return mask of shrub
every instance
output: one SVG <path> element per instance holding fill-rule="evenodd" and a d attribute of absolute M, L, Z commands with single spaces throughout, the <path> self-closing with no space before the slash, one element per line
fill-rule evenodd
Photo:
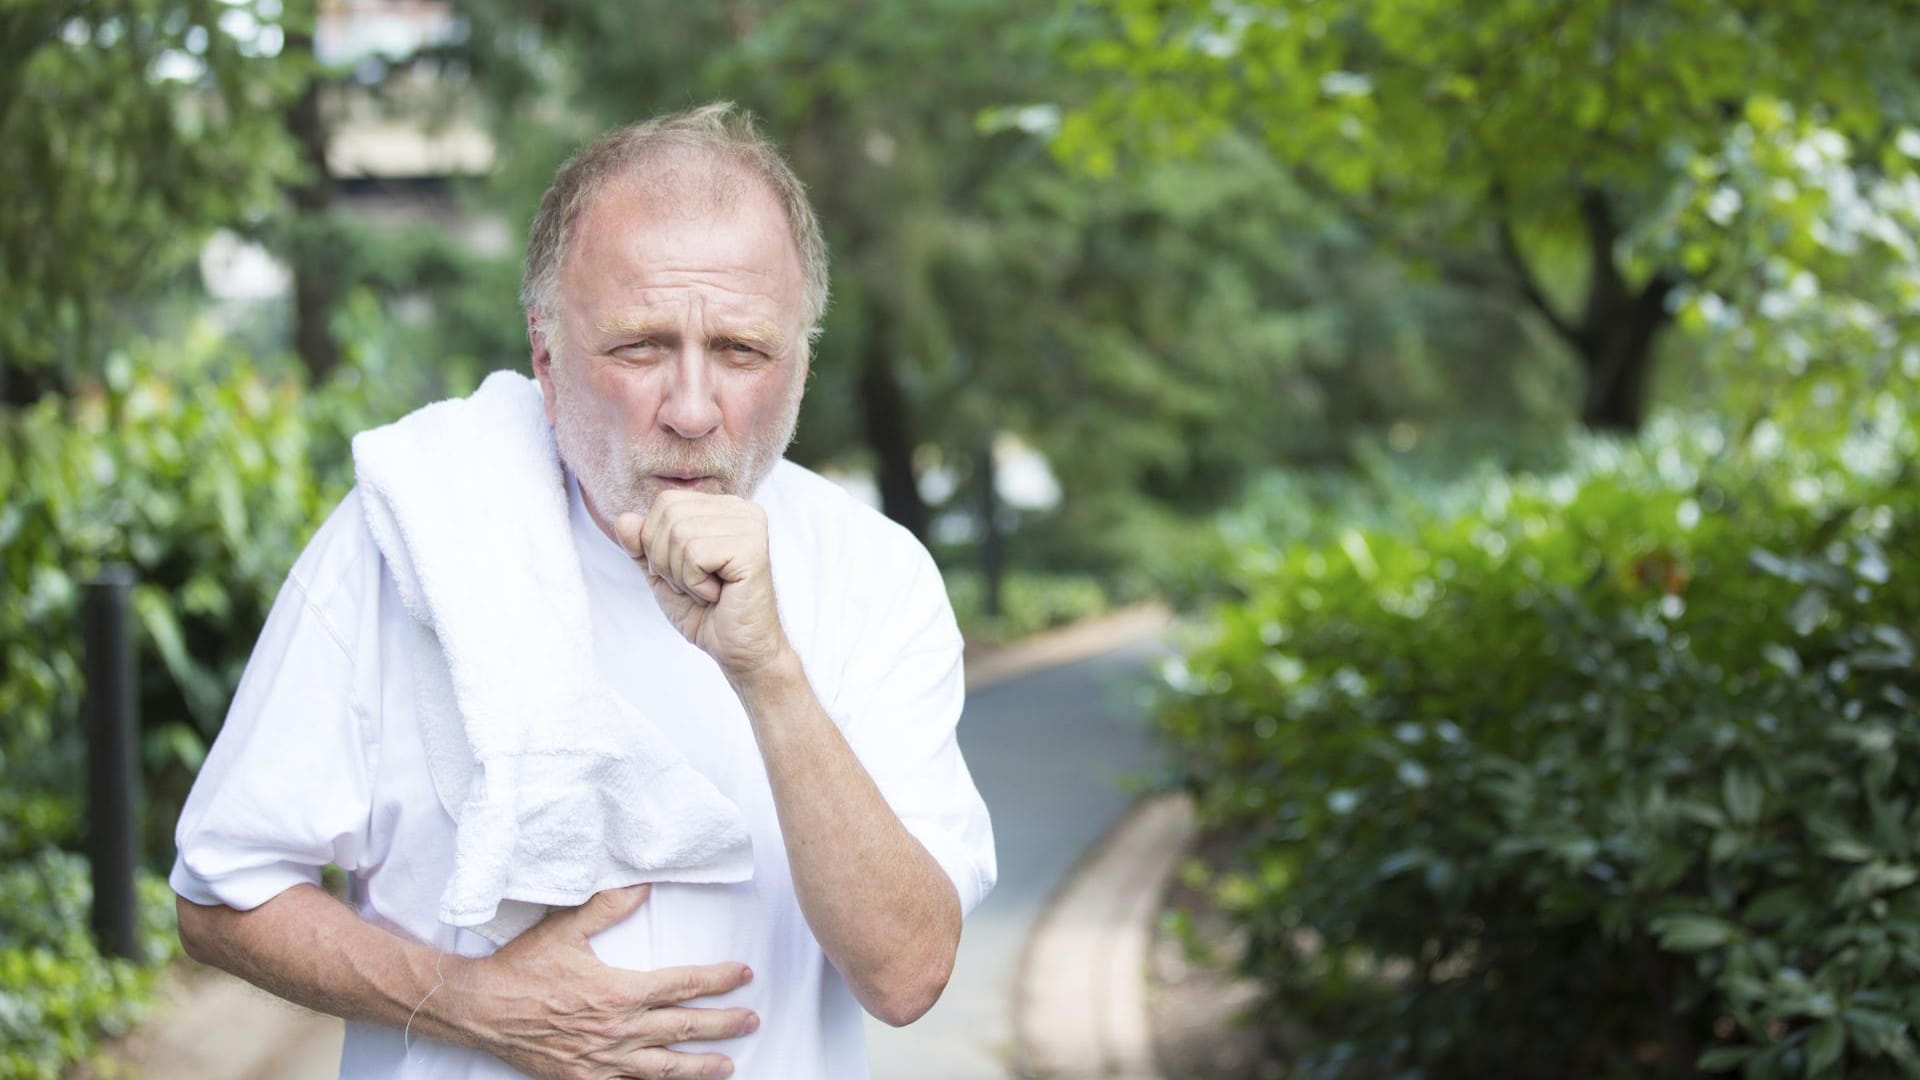
<path fill-rule="evenodd" d="M 98 955 L 87 929 L 91 895 L 85 859 L 47 848 L 31 858 L 0 864 L 0 950 L 0 1080 L 58 1080 L 69 1063 L 87 1057 L 99 1037 L 123 1034 L 143 1014 L 158 964 L 178 953 L 171 892 L 159 876 L 144 873 L 137 884 L 140 898 L 140 938 L 147 965 Z"/>
<path fill-rule="evenodd" d="M 297 552 L 350 482 L 346 436 L 402 409 L 412 383 L 383 381 L 362 356 L 332 384 L 311 393 L 292 377 L 269 377 L 203 324 L 183 341 L 145 344 L 108 361 L 105 383 L 19 411 L 0 410 L 0 554 L 0 675 L 0 789 L 0 1080 L 56 1078 L 103 1034 L 117 1033 L 139 1012 L 151 982 L 150 968 L 97 955 L 86 932 L 88 901 L 86 860 L 70 851 L 82 841 L 84 666 L 79 627 L 82 584 L 108 561 L 132 565 L 139 582 L 132 597 L 140 662 L 141 758 L 149 805 L 143 848 L 158 868 L 170 860 L 174 814 L 220 722 L 269 606 Z M 172 896 L 158 874 L 146 873 L 139 887 L 150 963 L 173 954 Z"/>
<path fill-rule="evenodd" d="M 1246 542 L 1229 574 L 1241 597 L 1216 610 L 1209 637 L 1171 668 L 1159 720 L 1179 772 L 1229 853 L 1213 882 L 1215 896 L 1250 934 L 1246 965 L 1266 983 L 1265 1019 L 1305 1019 L 1318 1036 L 1298 1056 L 1302 1076 L 1627 1076 L 1742 1070 L 1748 1077 L 1915 1074 L 1920 1013 L 1920 729 L 1913 717 L 1920 588 L 1908 563 L 1920 546 L 1920 502 L 1910 484 L 1912 446 L 1857 444 L 1829 461 L 1764 447 L 1727 458 L 1719 433 L 1666 427 L 1634 447 L 1593 444 L 1556 476 L 1481 479 L 1436 495 L 1407 490 L 1370 501 L 1378 513 L 1364 528 L 1319 522 L 1288 547 Z"/>
<path fill-rule="evenodd" d="M 1015 571 L 1007 574 L 1002 585 L 1002 611 L 996 618 L 984 614 L 984 581 L 976 570 L 952 570 L 943 574 L 959 625 L 970 638 L 993 642 L 1007 641 L 1103 613 L 1111 604 L 1099 580 L 1089 575 L 1044 574 Z"/>
<path fill-rule="evenodd" d="M 345 487 L 340 468 L 323 474 L 313 462 L 330 441 L 315 432 L 298 382 L 267 379 L 205 342 L 205 361 L 164 375 L 150 356 L 124 357 L 111 365 L 107 385 L 0 416 L 0 485 L 9 493 L 0 515 L 0 568 L 13 601 L 0 609 L 0 757 L 10 781 L 0 792 L 0 860 L 51 844 L 75 844 L 79 822 L 69 796 L 79 790 L 84 690 L 79 620 L 83 583 L 108 561 L 130 564 L 139 580 L 133 598 L 141 656 L 142 761 L 159 808 L 155 830 L 171 822 L 166 803 L 180 794 L 217 728 L 267 609 L 301 544 Z M 164 853 L 168 837 L 157 832 L 147 849 Z"/>

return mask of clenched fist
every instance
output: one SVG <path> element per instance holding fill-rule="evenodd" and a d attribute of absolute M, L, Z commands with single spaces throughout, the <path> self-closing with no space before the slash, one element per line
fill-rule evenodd
<path fill-rule="evenodd" d="M 619 543 L 646 568 L 653 591 L 664 612 L 686 639 L 710 655 L 736 684 L 771 669 L 789 653 L 789 644 L 779 620 L 770 565 L 766 517 L 759 505 L 738 496 L 669 489 L 656 496 L 647 515 L 624 513 L 614 523 Z"/>

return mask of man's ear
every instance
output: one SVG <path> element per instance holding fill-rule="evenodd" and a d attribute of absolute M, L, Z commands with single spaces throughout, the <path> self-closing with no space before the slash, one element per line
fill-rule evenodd
<path fill-rule="evenodd" d="M 542 391 L 546 415 L 550 425 L 556 423 L 556 392 L 553 380 L 552 366 L 554 361 L 552 353 L 550 332 L 537 313 L 529 311 L 527 315 L 527 328 L 533 373 Z"/>

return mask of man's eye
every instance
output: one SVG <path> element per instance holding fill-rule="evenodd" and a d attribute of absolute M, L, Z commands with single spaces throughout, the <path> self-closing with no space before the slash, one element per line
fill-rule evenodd
<path fill-rule="evenodd" d="M 728 352 L 737 356 L 754 357 L 760 356 L 762 351 L 746 342 L 730 342 L 725 346 Z"/>
<path fill-rule="evenodd" d="M 657 350 L 658 344 L 654 339 L 642 339 L 637 341 L 627 343 L 616 347 L 614 353 L 624 356 L 644 355 Z"/>

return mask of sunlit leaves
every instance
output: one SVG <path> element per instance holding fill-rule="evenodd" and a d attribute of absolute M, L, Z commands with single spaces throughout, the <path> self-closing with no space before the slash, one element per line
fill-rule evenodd
<path fill-rule="evenodd" d="M 1901 347 L 1888 336 L 1920 294 L 1912 268 L 1912 217 L 1889 206 L 1910 170 L 1897 149 L 1920 141 L 1905 134 L 1920 117 L 1920 83 L 1909 61 L 1920 33 L 1909 5 L 1893 0 L 1838 5 L 1701 0 L 1636 5 L 1600 0 L 1371 0 L 1335 5 L 1310 1 L 1105 0 L 1090 7 L 1073 59 L 1111 77 L 1093 99 L 1067 114 L 1055 146 L 1069 159 L 1100 172 L 1136 155 L 1190 155 L 1224 129 L 1252 133 L 1341 212 L 1363 219 L 1420 262 L 1435 248 L 1470 263 L 1452 278 L 1483 288 L 1511 268 L 1496 226 L 1509 227 L 1541 295 L 1571 324 L 1584 310 L 1609 312 L 1581 332 L 1590 335 L 1625 316 L 1606 266 L 1630 289 L 1665 279 L 1697 283 L 1678 297 L 1689 329 L 1739 330 L 1706 336 L 1726 382 L 1748 383 L 1743 365 L 1758 361 L 1797 380 L 1784 414 L 1832 424 L 1875 390 L 1851 372 L 1884 370 Z M 1759 379 L 1740 406 L 1771 398 L 1781 380 Z M 1614 227 L 1596 231 L 1585 208 L 1604 204 Z M 1797 379 L 1812 367 L 1841 378 Z M 1738 181 L 1739 173 L 1766 178 L 1758 187 Z M 1582 335 L 1561 332 L 1578 353 Z"/>
<path fill-rule="evenodd" d="M 1244 516 L 1221 574 L 1232 590 L 1170 679 L 1160 718 L 1172 757 L 1226 854 L 1220 879 L 1242 882 L 1228 909 L 1253 941 L 1247 964 L 1269 989 L 1271 1009 L 1311 1032 L 1295 1068 L 1331 1078 L 1355 1067 L 1428 1075 L 1608 1075 L 1676 1054 L 1704 1069 L 1789 1076 L 1892 1075 L 1920 1056 L 1909 1008 L 1920 986 L 1920 746 L 1910 631 L 1920 623 L 1920 591 L 1898 556 L 1920 544 L 1920 503 L 1900 464 L 1911 432 L 1895 424 L 1858 435 L 1866 468 L 1780 441 L 1752 440 L 1731 457 L 1725 429 L 1660 420 L 1638 444 L 1586 444 L 1558 469 L 1432 485 L 1410 457 L 1335 500 L 1279 489 L 1268 511 Z M 1270 887 L 1247 868 L 1282 866 Z"/>
<path fill-rule="evenodd" d="M 272 56 L 278 20 L 264 16 L 261 4 L 203 0 L 62 3 L 55 0 L 19 0 L 0 9 L 0 144 L 7 147 L 8 167 L 0 172 L 0 302 L 10 315 L 0 330 L 0 373 L 36 386 L 58 387 L 78 373 L 96 374 L 113 336 L 130 322 L 126 305 L 145 290 L 190 266 L 199 242 L 217 225 L 257 221 L 278 198 L 274 184 L 294 168 L 280 130 L 279 108 L 298 74 Z"/>

